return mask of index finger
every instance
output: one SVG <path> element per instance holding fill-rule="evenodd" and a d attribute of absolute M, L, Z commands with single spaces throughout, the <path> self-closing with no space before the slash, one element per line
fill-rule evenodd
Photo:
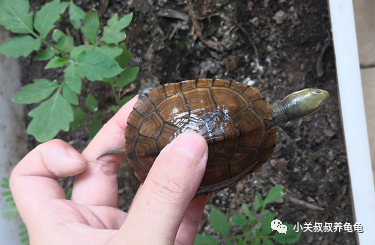
<path fill-rule="evenodd" d="M 84 172 L 76 177 L 73 189 L 72 197 L 72 201 L 86 205 L 103 206 L 108 206 L 117 207 L 117 197 L 118 193 L 117 178 L 117 170 L 121 162 L 126 157 L 117 155 L 107 155 L 97 159 L 101 154 L 109 150 L 125 148 L 125 136 L 124 136 L 127 124 L 127 120 L 137 100 L 138 96 L 136 96 L 125 105 L 107 122 L 90 143 L 86 149 L 82 153 L 88 165 Z"/>

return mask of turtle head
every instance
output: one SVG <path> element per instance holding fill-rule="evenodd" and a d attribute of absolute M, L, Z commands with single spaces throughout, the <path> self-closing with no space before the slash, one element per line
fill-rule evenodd
<path fill-rule="evenodd" d="M 287 99 L 290 95 L 294 100 L 299 109 L 300 113 L 300 117 L 299 118 L 309 115 L 314 112 L 321 108 L 326 100 L 328 99 L 329 95 L 327 91 L 316 88 L 310 88 L 295 92 L 286 97 Z"/>
<path fill-rule="evenodd" d="M 308 88 L 295 92 L 291 94 L 286 97 L 281 101 L 272 105 L 271 108 L 273 121 L 274 125 L 279 125 L 286 122 L 293 120 L 299 119 L 311 114 L 321 108 L 326 100 L 328 99 L 329 95 L 327 91 L 316 88 Z"/>

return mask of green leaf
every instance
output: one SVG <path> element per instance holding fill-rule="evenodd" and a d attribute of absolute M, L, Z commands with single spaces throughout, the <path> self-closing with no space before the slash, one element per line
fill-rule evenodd
<path fill-rule="evenodd" d="M 57 42 L 57 47 L 63 51 L 66 52 L 71 52 L 73 50 L 74 46 L 74 41 L 72 36 L 69 36 L 65 35 L 61 37 L 60 37 Z"/>
<path fill-rule="evenodd" d="M 29 104 L 39 102 L 49 97 L 58 86 L 57 82 L 52 82 L 48 80 L 44 79 L 35 79 L 33 83 L 26 86 L 22 88 L 20 93 L 16 96 L 13 99 L 14 102 L 22 104 Z"/>
<path fill-rule="evenodd" d="M 294 225 L 285 223 L 286 224 L 283 224 L 287 226 L 287 230 L 286 234 L 276 232 L 274 236 L 270 237 L 273 239 L 278 242 L 282 244 L 293 244 L 297 242 L 300 238 L 302 233 L 302 229 L 298 232 L 297 233 L 294 229 L 293 231 L 293 226 Z"/>
<path fill-rule="evenodd" d="M 78 105 L 78 98 L 77 93 L 76 93 L 72 90 L 71 89 L 67 84 L 64 84 L 63 89 L 63 95 L 66 100 L 70 103 L 74 105 Z"/>
<path fill-rule="evenodd" d="M 27 238 L 23 238 L 21 241 L 21 243 L 25 243 L 29 241 L 29 237 L 25 237 Z"/>
<path fill-rule="evenodd" d="M 266 235 L 267 235 L 273 231 L 271 227 L 271 223 L 274 219 L 276 215 L 276 213 L 269 213 L 264 219 L 262 226 L 262 229 L 261 234 L 265 236 Z"/>
<path fill-rule="evenodd" d="M 73 3 L 73 1 L 70 2 L 70 6 L 69 13 L 70 19 L 75 29 L 79 29 L 81 26 L 81 19 L 82 21 L 85 17 L 85 12 L 79 7 Z"/>
<path fill-rule="evenodd" d="M 64 189 L 65 194 L 65 198 L 68 200 L 72 199 L 71 198 L 72 192 L 72 188 L 68 188 L 70 189 Z"/>
<path fill-rule="evenodd" d="M 249 223 L 249 222 L 246 218 L 246 217 L 240 214 L 236 214 L 230 218 L 230 220 L 234 225 L 243 226 Z"/>
<path fill-rule="evenodd" d="M 95 48 L 94 47 L 93 45 L 80 45 L 82 46 L 74 47 L 70 55 L 72 59 L 72 60 L 77 61 L 79 56 L 82 52 L 83 52 L 87 53 Z"/>
<path fill-rule="evenodd" d="M 45 68 L 46 69 L 61 67 L 67 64 L 69 64 L 69 63 L 66 58 L 62 57 L 58 57 L 56 56 L 50 60 L 47 64 Z"/>
<path fill-rule="evenodd" d="M 263 245 L 275 245 L 272 240 L 271 240 L 267 238 L 263 238 Z"/>
<path fill-rule="evenodd" d="M 4 202 L 1 208 L 2 213 L 2 217 L 9 220 L 13 219 L 19 216 L 19 214 L 16 206 L 14 202 Z"/>
<path fill-rule="evenodd" d="M 102 40 L 108 44 L 113 43 L 118 43 L 122 41 L 127 37 L 124 33 L 120 32 L 129 25 L 132 19 L 133 15 L 132 13 L 125 16 L 120 20 L 118 20 L 118 15 L 116 14 L 108 21 L 107 26 L 104 27 L 104 32 L 103 36 L 101 40 Z"/>
<path fill-rule="evenodd" d="M 99 24 L 99 19 L 97 11 L 95 9 L 91 9 L 90 12 L 85 15 L 84 20 L 84 25 L 81 29 L 86 38 L 93 44 L 95 44 L 96 38 L 96 36 L 98 32 L 100 23 Z"/>
<path fill-rule="evenodd" d="M 18 36 L 11 39 L 7 41 L 0 46 L 0 52 L 8 57 L 13 57 L 18 58 L 21 56 L 27 57 L 31 52 L 35 50 L 39 50 L 41 43 L 39 40 L 35 39 L 30 36 L 26 35 L 21 35 L 23 36 Z"/>
<path fill-rule="evenodd" d="M 120 67 L 124 69 L 125 68 L 128 66 L 128 62 L 130 61 L 131 57 L 131 52 L 126 50 L 126 45 L 123 43 L 118 46 L 123 50 L 123 51 L 120 56 L 118 56 L 115 60 L 119 63 Z"/>
<path fill-rule="evenodd" d="M 204 236 L 200 234 L 197 234 L 194 243 L 194 245 L 215 245 L 219 244 L 219 243 L 218 239 L 215 238 L 210 235 L 207 234 Z"/>
<path fill-rule="evenodd" d="M 29 13 L 29 1 L 25 0 L 0 0 L 0 25 L 3 25 L 7 29 L 15 33 L 32 33 L 33 27 L 33 13 Z"/>
<path fill-rule="evenodd" d="M 89 138 L 92 139 L 95 137 L 95 136 L 103 126 L 103 125 L 99 118 L 95 116 L 93 119 L 93 120 L 89 128 Z"/>
<path fill-rule="evenodd" d="M 230 223 L 227 220 L 226 216 L 220 211 L 216 209 L 212 209 L 210 213 L 210 215 L 209 220 L 214 230 L 219 233 L 225 236 L 228 236 L 229 234 Z"/>
<path fill-rule="evenodd" d="M 117 87 L 123 88 L 123 87 L 132 82 L 135 80 L 137 75 L 139 71 L 139 67 L 132 67 L 127 69 L 121 74 L 121 76 L 120 77 L 114 86 Z"/>
<path fill-rule="evenodd" d="M 70 124 L 74 119 L 73 112 L 72 108 L 70 104 L 60 93 L 57 93 L 49 99 L 45 101 L 38 107 L 29 112 L 29 116 L 33 117 L 33 119 L 29 125 L 27 129 L 27 133 L 33 135 L 38 141 L 42 142 L 47 141 L 55 137 L 60 130 L 67 131 L 69 130 Z"/>
<path fill-rule="evenodd" d="M 73 107 L 74 117 L 74 121 L 70 123 L 70 126 L 71 130 L 75 130 L 78 126 L 82 125 L 88 118 L 88 116 L 79 108 L 77 108 Z"/>
<path fill-rule="evenodd" d="M 48 49 L 41 51 L 35 58 L 35 60 L 40 61 L 50 60 L 53 56 L 54 58 L 55 53 L 54 51 L 50 49 Z"/>
<path fill-rule="evenodd" d="M 272 188 L 271 188 L 268 193 L 267 197 L 264 200 L 264 204 L 262 205 L 265 205 L 273 201 L 276 201 L 282 199 L 285 195 L 284 188 L 281 186 L 276 186 Z"/>
<path fill-rule="evenodd" d="M 120 105 L 122 107 L 124 105 L 134 97 L 133 95 L 128 95 L 130 96 L 127 96 L 120 100 L 119 106 Z"/>
<path fill-rule="evenodd" d="M 56 28 L 53 32 L 52 37 L 55 42 L 56 42 L 62 37 L 66 35 L 61 31 L 57 29 Z"/>
<path fill-rule="evenodd" d="M 89 110 L 93 112 L 99 111 L 98 110 L 98 106 L 97 101 L 93 96 L 92 94 L 88 94 L 87 98 L 86 99 L 86 105 Z"/>
<path fill-rule="evenodd" d="M 260 202 L 258 201 L 260 200 L 257 200 L 253 202 L 253 208 L 255 212 L 257 212 L 261 206 Z"/>
<path fill-rule="evenodd" d="M 255 245 L 260 245 L 260 237 L 256 237 L 254 241 L 252 241 L 252 244 Z"/>
<path fill-rule="evenodd" d="M 61 15 L 65 10 L 68 5 L 65 3 L 60 3 L 60 0 L 54 0 L 54 1 L 47 3 L 36 13 L 35 17 L 35 21 L 34 25 L 35 29 L 39 32 L 41 37 L 45 38 L 47 35 L 54 27 L 55 22 L 59 20 Z"/>
<path fill-rule="evenodd" d="M 82 84 L 82 80 L 81 78 L 76 72 L 73 65 L 70 65 L 64 70 L 65 74 L 65 83 L 76 93 L 80 93 L 81 91 Z"/>
<path fill-rule="evenodd" d="M 122 70 L 122 69 L 117 62 L 111 59 L 107 56 L 97 51 L 91 51 L 87 53 L 82 52 L 78 58 L 78 66 L 74 68 L 79 76 L 83 77 L 87 77 L 91 81 L 101 80 L 104 78 L 108 78 L 113 77 L 119 74 Z"/>
<path fill-rule="evenodd" d="M 109 57 L 114 60 L 117 57 L 124 51 L 119 47 L 115 45 L 104 45 L 100 47 L 96 47 L 95 50 L 98 51 L 103 54 Z"/>

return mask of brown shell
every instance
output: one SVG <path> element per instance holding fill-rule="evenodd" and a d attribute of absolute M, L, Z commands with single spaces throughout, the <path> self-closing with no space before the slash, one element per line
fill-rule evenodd
<path fill-rule="evenodd" d="M 211 193 L 225 188 L 239 181 L 249 173 L 259 170 L 263 164 L 270 159 L 273 154 L 277 139 L 275 131 L 273 127 L 270 107 L 268 103 L 258 90 L 237 82 L 231 82 L 224 80 L 199 79 L 163 85 L 152 90 L 138 101 L 130 115 L 125 135 L 126 141 L 125 148 L 129 162 L 139 180 L 143 182 L 157 156 L 164 147 L 180 134 L 187 131 L 194 131 L 199 133 L 206 139 L 209 149 L 209 156 L 205 174 L 196 195 Z"/>

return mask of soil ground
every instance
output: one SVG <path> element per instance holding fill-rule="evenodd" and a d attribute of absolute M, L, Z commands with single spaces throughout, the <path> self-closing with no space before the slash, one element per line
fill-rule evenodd
<path fill-rule="evenodd" d="M 265 196 L 270 188 L 277 184 L 284 185 L 287 195 L 282 201 L 269 204 L 268 209 L 279 212 L 279 220 L 293 224 L 298 224 L 321 222 L 325 213 L 329 213 L 327 222 L 353 223 L 352 204 L 346 153 L 339 108 L 334 54 L 331 39 L 329 13 L 326 1 L 284 0 L 255 0 L 249 1 L 231 0 L 196 0 L 191 3 L 190 7 L 201 30 L 205 44 L 198 38 L 187 10 L 187 2 L 180 0 L 172 1 L 162 0 L 94 1 L 74 1 L 86 11 L 95 7 L 101 15 L 103 24 L 117 12 L 120 17 L 131 12 L 135 13 L 133 20 L 126 30 L 127 38 L 125 42 L 132 55 L 132 64 L 141 68 L 135 84 L 139 87 L 142 82 L 168 83 L 199 78 L 219 78 L 241 82 L 256 87 L 271 102 L 281 99 L 291 92 L 308 87 L 316 87 L 326 90 L 331 94 L 326 104 L 319 112 L 298 121 L 291 122 L 277 128 L 278 144 L 271 160 L 263 166 L 261 170 L 248 176 L 238 184 L 210 196 L 202 222 L 200 232 L 215 234 L 207 221 L 207 215 L 212 207 L 222 210 L 228 217 L 241 212 L 241 204 L 251 205 L 256 198 L 256 191 Z M 35 53 L 27 58 L 21 58 L 23 83 L 27 84 L 36 78 L 63 80 L 63 69 L 44 70 L 45 62 L 34 61 Z M 341 231 L 334 233 L 304 233 L 298 244 L 356 244 L 355 234 Z M 99 101 L 99 110 L 105 110 L 115 102 L 108 84 L 84 81 L 80 104 L 84 106 L 84 100 L 89 92 Z M 127 210 L 139 184 L 125 165 L 119 175 L 119 208 Z M 61 132 L 57 137 L 70 143 L 80 152 L 89 144 L 88 129 L 89 121 L 73 132 Z M 69 28 L 77 45 L 84 43 L 86 39 L 74 29 Z M 341 201 L 332 205 L 340 189 L 347 185 L 346 192 Z M 45 1 L 31 1 L 32 10 L 38 10 Z M 34 148 L 38 144 L 33 137 L 29 136 L 29 149 Z M 60 22 L 58 27 L 65 29 L 70 23 Z M 26 115 L 36 105 L 25 106 Z M 103 115 L 102 122 L 106 121 L 113 115 Z M 232 229 L 231 234 L 236 235 L 239 231 Z M 32 119 L 26 116 L 26 124 Z M 69 180 L 64 184 L 69 185 L 73 181 Z M 329 212 L 330 205 L 334 208 Z"/>

